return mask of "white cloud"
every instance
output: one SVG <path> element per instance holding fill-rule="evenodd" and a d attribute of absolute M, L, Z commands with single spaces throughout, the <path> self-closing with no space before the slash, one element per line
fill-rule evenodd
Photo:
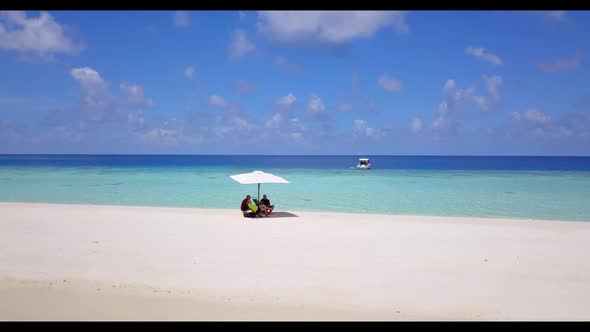
<path fill-rule="evenodd" d="M 332 46 L 347 44 L 358 38 L 370 38 L 379 30 L 386 27 L 391 27 L 401 33 L 406 33 L 410 30 L 405 20 L 405 14 L 397 11 L 259 11 L 257 24 L 259 32 L 271 39 L 285 43 L 295 43 L 299 44 L 307 41 Z"/>
<path fill-rule="evenodd" d="M 298 118 L 292 118 L 289 120 L 289 124 L 291 128 L 291 129 L 299 131 L 305 131 L 305 128 Z"/>
<path fill-rule="evenodd" d="M 144 95 L 143 89 L 140 85 L 134 84 L 129 84 L 124 82 L 120 84 L 121 91 L 125 94 L 127 103 L 134 106 L 147 107 L 153 106 L 153 102 L 151 98 L 146 98 Z"/>
<path fill-rule="evenodd" d="M 230 102 L 218 95 L 210 95 L 209 104 L 213 107 L 223 110 L 223 114 L 219 114 L 216 116 L 216 120 L 220 125 L 220 127 L 216 127 L 211 130 L 219 137 L 232 136 L 237 139 L 239 134 L 250 131 L 256 127 L 257 121 L 249 121 L 242 116 L 243 112 L 240 112 L 240 105 L 235 103 Z M 247 136 L 242 138 L 248 138 Z"/>
<path fill-rule="evenodd" d="M 223 125 L 220 127 L 213 128 L 213 132 L 220 137 L 225 137 L 230 136 L 235 138 L 239 137 L 237 135 L 241 133 L 248 133 L 255 129 L 256 126 L 242 117 L 236 114 L 232 114 L 229 118 L 222 118 Z"/>
<path fill-rule="evenodd" d="M 435 120 L 432 125 L 433 128 L 438 129 L 444 128 L 448 126 L 449 124 L 449 120 L 443 115 L 439 115 Z"/>
<path fill-rule="evenodd" d="M 491 106 L 486 97 L 482 96 L 478 96 L 473 95 L 471 98 L 472 102 L 480 109 L 485 112 L 489 111 L 491 108 Z"/>
<path fill-rule="evenodd" d="M 529 109 L 524 112 L 511 112 L 510 117 L 511 121 L 505 122 L 495 130 L 496 132 L 506 137 L 519 138 L 540 138 L 562 140 L 578 140 L 584 146 L 589 146 L 590 140 L 590 113 L 586 110 L 576 112 L 564 113 L 554 118 L 538 109 Z M 567 147 L 561 146 L 560 149 Z"/>
<path fill-rule="evenodd" d="M 271 119 L 266 122 L 266 128 L 280 129 L 282 131 L 281 135 L 291 131 L 291 129 L 284 126 L 286 120 L 291 116 L 291 112 L 297 100 L 296 96 L 290 92 L 285 96 L 281 97 L 274 101 L 274 113 Z"/>
<path fill-rule="evenodd" d="M 267 129 L 268 128 L 279 128 L 280 125 L 282 121 L 282 115 L 279 113 L 277 113 L 273 115 L 271 119 L 267 121 L 265 125 Z"/>
<path fill-rule="evenodd" d="M 298 141 L 299 140 L 303 139 L 303 133 L 305 129 L 300 120 L 292 115 L 292 110 L 297 101 L 296 96 L 291 92 L 286 95 L 275 100 L 273 106 L 274 112 L 271 118 L 265 122 L 265 127 L 269 129 L 268 134 L 276 135 L 278 137 L 282 137 Z"/>
<path fill-rule="evenodd" d="M 0 49 L 4 49 L 29 52 L 50 53 L 75 53 L 83 49 L 82 45 L 78 45 L 66 35 L 64 27 L 55 21 L 52 15 L 46 12 L 41 12 L 39 17 L 27 18 L 27 13 L 20 11 L 0 11 Z"/>
<path fill-rule="evenodd" d="M 188 27 L 190 24 L 190 19 L 188 13 L 185 11 L 176 11 L 173 17 L 173 19 L 175 26 L 180 27 Z"/>
<path fill-rule="evenodd" d="M 421 131 L 423 127 L 423 124 L 421 119 L 419 118 L 413 118 L 411 124 L 411 130 L 416 133 Z"/>
<path fill-rule="evenodd" d="M 238 12 L 239 16 L 239 19 L 242 20 L 246 19 L 246 15 L 247 16 L 245 12 L 244 11 L 240 11 Z"/>
<path fill-rule="evenodd" d="M 402 86 L 402 81 L 386 74 L 382 74 L 378 81 L 378 83 L 382 89 L 388 92 L 398 92 L 401 90 Z"/>
<path fill-rule="evenodd" d="M 229 47 L 228 55 L 230 59 L 235 60 L 243 56 L 256 50 L 256 46 L 253 42 L 249 40 L 244 30 L 239 29 L 235 30 L 231 41 Z"/>
<path fill-rule="evenodd" d="M 446 92 L 454 90 L 456 88 L 456 84 L 455 80 L 450 79 L 446 81 L 443 87 L 443 91 L 447 91 Z"/>
<path fill-rule="evenodd" d="M 286 113 L 277 112 L 265 123 L 265 127 L 269 129 L 273 129 L 275 133 L 281 136 L 287 137 L 297 141 L 303 139 L 303 135 L 305 128 L 299 120 L 298 118 L 291 118 L 286 121 L 287 117 Z"/>
<path fill-rule="evenodd" d="M 432 128 L 442 130 L 446 130 L 455 131 L 459 124 L 457 120 L 461 117 L 463 110 L 467 108 L 473 108 L 478 109 L 484 112 L 489 112 L 495 104 L 484 96 L 477 95 L 475 91 L 475 87 L 462 88 L 458 87 L 455 80 L 448 79 L 443 86 L 445 96 L 438 106 L 438 115 L 432 124 Z M 488 77 L 484 75 L 484 81 L 488 90 L 495 97 L 499 98 L 499 86 L 502 82 L 501 77 L 497 76 Z"/>
<path fill-rule="evenodd" d="M 101 77 L 97 71 L 89 67 L 73 68 L 70 72 L 73 78 L 80 82 L 82 88 L 81 101 L 81 111 L 94 121 L 99 121 L 104 120 L 107 115 L 107 111 L 112 106 L 113 100 L 112 96 L 108 90 L 106 82 Z"/>
<path fill-rule="evenodd" d="M 297 99 L 295 95 L 291 93 L 289 93 L 289 94 L 283 97 L 279 98 L 276 102 L 277 105 L 282 106 L 291 106 L 295 103 Z"/>
<path fill-rule="evenodd" d="M 217 113 L 214 117 L 210 117 L 202 124 L 206 124 L 203 128 L 207 129 L 209 134 L 214 134 L 215 137 L 222 138 L 229 138 L 237 141 L 242 140 L 253 140 L 254 138 L 250 132 L 262 123 L 251 117 L 244 117 L 245 113 L 239 104 L 231 102 L 218 95 L 211 95 L 209 99 L 209 105 L 216 108 L 223 110 L 223 113 Z M 217 126 L 213 125 L 217 122 Z"/>
<path fill-rule="evenodd" d="M 457 112 L 462 110 L 465 106 L 474 105 L 483 111 L 488 111 L 492 108 L 486 97 L 475 95 L 475 87 L 463 88 L 458 88 L 454 80 L 447 80 L 443 87 L 446 94 L 445 100 L 442 101 L 439 105 L 439 113 L 444 114 Z M 492 79 L 492 86 L 496 87 L 496 79 Z"/>
<path fill-rule="evenodd" d="M 443 101 L 439 104 L 438 111 L 439 113 L 443 115 L 447 113 L 448 113 L 448 103 L 447 101 Z"/>
<path fill-rule="evenodd" d="M 354 120 L 353 123 L 353 133 L 357 136 L 359 136 L 374 137 L 378 135 L 378 131 L 375 129 L 371 127 L 367 127 L 367 122 L 364 120 Z"/>
<path fill-rule="evenodd" d="M 253 125 L 245 119 L 237 115 L 235 115 L 231 117 L 231 121 L 234 126 L 239 129 L 249 129 L 253 128 Z"/>
<path fill-rule="evenodd" d="M 145 123 L 145 119 L 144 116 L 143 111 L 137 111 L 135 112 L 129 112 L 127 116 L 127 118 L 128 124 L 135 128 L 143 128 Z"/>
<path fill-rule="evenodd" d="M 581 65 L 583 60 L 582 56 L 579 52 L 577 55 L 571 58 L 557 59 L 548 62 L 544 61 L 539 61 L 536 66 L 542 71 L 547 73 L 558 72 L 576 69 Z"/>
<path fill-rule="evenodd" d="M 524 114 L 524 118 L 530 122 L 537 124 L 543 124 L 548 123 L 551 119 L 551 117 L 538 110 L 534 109 L 528 109 Z"/>
<path fill-rule="evenodd" d="M 495 65 L 502 65 L 502 61 L 499 56 L 489 53 L 486 52 L 484 48 L 468 46 L 465 51 L 466 54 L 475 56 L 476 57 L 480 59 L 491 63 Z"/>
<path fill-rule="evenodd" d="M 307 110 L 309 113 L 316 114 L 322 113 L 326 108 L 322 100 L 319 96 L 311 94 L 308 104 Z"/>
<path fill-rule="evenodd" d="M 209 105 L 215 107 L 220 108 L 226 110 L 230 108 L 231 106 L 231 104 L 222 97 L 218 95 L 211 95 L 209 99 Z"/>
<path fill-rule="evenodd" d="M 184 75 L 187 79 L 192 80 L 194 79 L 194 75 L 195 71 L 193 66 L 188 66 L 184 71 Z"/>
<path fill-rule="evenodd" d="M 61 126 L 60 136 L 72 138 L 68 133 L 81 132 L 86 125 L 93 124 L 89 129 L 97 129 L 96 125 L 108 123 L 115 123 L 126 124 L 134 130 L 143 127 L 145 122 L 144 115 L 144 109 L 153 105 L 153 99 L 145 97 L 142 85 L 123 82 L 119 84 L 119 95 L 113 95 L 107 83 L 95 69 L 88 67 L 72 68 L 69 73 L 80 85 L 79 104 L 73 107 L 63 108 L 59 107 L 49 112 L 45 122 L 55 127 Z"/>
<path fill-rule="evenodd" d="M 71 75 L 83 85 L 100 85 L 105 83 L 100 76 L 98 72 L 91 68 L 87 67 L 82 67 L 80 68 L 73 68 L 70 72 Z"/>
<path fill-rule="evenodd" d="M 354 119 L 353 123 L 355 131 L 362 131 L 366 128 L 366 124 L 367 124 L 365 120 L 357 120 L 359 119 L 355 120 Z"/>
<path fill-rule="evenodd" d="M 497 75 L 490 76 L 484 75 L 483 77 L 486 88 L 493 98 L 497 100 L 501 97 L 499 90 L 500 85 L 503 83 L 502 77 Z"/>

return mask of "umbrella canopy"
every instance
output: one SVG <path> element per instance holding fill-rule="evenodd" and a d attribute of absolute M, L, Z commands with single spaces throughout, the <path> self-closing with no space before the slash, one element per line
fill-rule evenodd
<path fill-rule="evenodd" d="M 234 180 L 242 184 L 258 184 L 258 201 L 260 198 L 260 183 L 290 183 L 282 177 L 271 174 L 258 170 L 253 172 L 240 174 L 229 176 Z"/>

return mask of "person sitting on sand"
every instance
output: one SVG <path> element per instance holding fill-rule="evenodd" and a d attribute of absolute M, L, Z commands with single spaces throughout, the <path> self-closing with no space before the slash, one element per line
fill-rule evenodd
<path fill-rule="evenodd" d="M 245 199 L 242 201 L 241 206 L 241 210 L 243 213 L 244 217 L 251 217 L 256 215 L 255 211 L 252 210 L 250 206 L 251 204 L 252 206 L 251 200 L 251 196 L 249 195 L 247 195 Z"/>
<path fill-rule="evenodd" d="M 264 194 L 262 200 L 261 198 L 259 206 L 262 212 L 264 212 L 267 217 L 271 214 L 274 208 L 274 205 L 271 205 L 269 199 L 268 199 L 266 194 Z"/>

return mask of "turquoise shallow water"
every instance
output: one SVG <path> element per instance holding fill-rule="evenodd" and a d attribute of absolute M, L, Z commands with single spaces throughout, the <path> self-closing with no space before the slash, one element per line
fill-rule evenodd
<path fill-rule="evenodd" d="M 422 215 L 526 218 L 590 221 L 590 171 L 478 170 L 426 170 L 374 169 L 366 172 L 349 169 L 293 169 L 281 167 L 262 169 L 286 178 L 291 184 L 263 184 L 260 192 L 269 194 L 271 201 L 281 210 L 328 211 Z M 0 201 L 130 205 L 181 207 L 238 208 L 242 198 L 248 193 L 256 197 L 257 185 L 242 185 L 230 179 L 229 175 L 253 171 L 250 167 L 72 167 L 41 167 L 1 166 L 0 171 Z"/>

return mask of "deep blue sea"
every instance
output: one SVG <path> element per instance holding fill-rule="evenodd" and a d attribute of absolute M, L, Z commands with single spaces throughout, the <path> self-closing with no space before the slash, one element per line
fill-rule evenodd
<path fill-rule="evenodd" d="M 269 172 L 286 178 L 290 184 L 262 184 L 262 190 L 280 210 L 328 211 L 422 215 L 525 218 L 590 221 L 590 157 L 509 157 L 479 156 L 254 156 L 194 155 L 0 155 L 0 201 L 163 206 L 224 208 L 237 209 L 242 198 L 248 193 L 256 197 L 257 185 L 242 185 L 230 179 L 230 175 L 258 170 Z M 361 157 L 370 157 L 373 169 L 364 171 L 353 168 Z"/>

